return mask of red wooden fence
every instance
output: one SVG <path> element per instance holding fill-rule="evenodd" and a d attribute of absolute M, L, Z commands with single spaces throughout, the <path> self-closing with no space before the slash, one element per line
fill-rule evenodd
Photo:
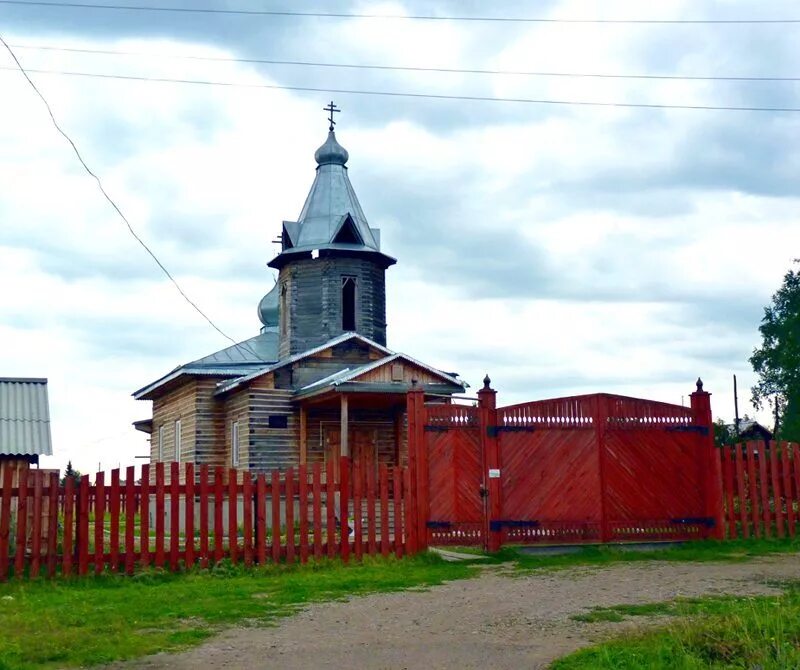
<path fill-rule="evenodd" d="M 133 573 L 137 568 L 152 565 L 175 571 L 195 565 L 206 567 L 227 558 L 234 563 L 301 562 L 328 556 L 349 560 L 351 552 L 357 560 L 365 555 L 402 556 L 416 551 L 405 531 L 412 509 L 407 470 L 380 464 L 376 471 L 361 472 L 342 456 L 337 481 L 330 461 L 326 473 L 318 463 L 268 475 L 177 463 L 145 465 L 138 483 L 134 480 L 134 467 L 128 467 L 123 475 L 114 469 L 108 482 L 100 472 L 92 485 L 87 474 L 77 484 L 70 479 L 60 487 L 57 474 L 30 470 L 19 477 L 19 486 L 12 486 L 10 469 L 5 473 L 0 492 L 0 579 L 110 572 Z"/>
<path fill-rule="evenodd" d="M 726 537 L 731 538 L 794 537 L 800 523 L 800 446 L 794 443 L 753 441 L 742 444 L 723 447 L 720 452 L 724 498 Z"/>

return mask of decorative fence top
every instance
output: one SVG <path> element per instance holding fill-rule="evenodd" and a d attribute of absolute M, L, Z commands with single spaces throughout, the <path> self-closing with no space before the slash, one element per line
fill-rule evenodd
<path fill-rule="evenodd" d="M 607 400 L 607 422 L 612 427 L 656 427 L 685 425 L 693 421 L 693 413 L 691 408 L 660 402 L 613 395 L 603 395 Z"/>
<path fill-rule="evenodd" d="M 451 427 L 478 427 L 479 423 L 479 409 L 475 407 L 462 405 L 443 404 L 439 405 L 427 405 L 427 423 L 432 426 Z"/>
<path fill-rule="evenodd" d="M 593 394 L 536 401 L 497 409 L 498 424 L 504 426 L 552 428 L 590 428 L 594 426 L 596 415 L 599 421 L 605 420 L 607 426 L 615 428 L 641 428 L 685 425 L 691 422 L 693 417 L 691 408 L 660 402 L 609 394 Z"/>

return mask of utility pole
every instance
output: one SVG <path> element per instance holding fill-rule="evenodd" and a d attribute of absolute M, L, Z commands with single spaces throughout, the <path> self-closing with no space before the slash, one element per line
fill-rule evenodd
<path fill-rule="evenodd" d="M 740 424 L 738 404 L 737 378 L 735 374 L 733 376 L 734 399 L 735 411 L 735 416 L 734 427 L 736 440 L 737 444 L 740 440 Z"/>

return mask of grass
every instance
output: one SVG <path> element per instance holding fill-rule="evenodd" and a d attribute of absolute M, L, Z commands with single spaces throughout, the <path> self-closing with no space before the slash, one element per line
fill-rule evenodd
<path fill-rule="evenodd" d="M 469 563 L 447 563 L 436 555 L 428 554 L 408 559 L 370 559 L 359 565 L 345 566 L 338 562 L 326 561 L 302 567 L 271 566 L 246 570 L 223 562 L 211 570 L 176 574 L 147 572 L 131 577 L 109 575 L 79 579 L 0 584 L 0 670 L 94 665 L 164 651 L 173 651 L 202 641 L 223 626 L 240 622 L 268 623 L 290 614 L 305 603 L 368 593 L 432 585 L 469 576 L 475 571 Z"/>
<path fill-rule="evenodd" d="M 449 563 L 432 553 L 408 559 L 365 559 L 364 564 L 345 566 L 334 560 L 302 566 L 270 566 L 248 569 L 233 566 L 226 560 L 208 571 L 194 570 L 178 574 L 150 571 L 131 577 L 108 575 L 78 579 L 40 580 L 0 584 L 0 670 L 96 665 L 162 651 L 172 651 L 201 642 L 224 626 L 244 623 L 269 624 L 307 603 L 375 592 L 425 587 L 475 575 L 474 561 Z M 514 562 L 521 574 L 534 570 L 603 565 L 625 561 L 669 560 L 692 561 L 738 561 L 773 553 L 800 552 L 800 540 L 763 540 L 757 541 L 699 542 L 659 551 L 634 552 L 612 547 L 585 547 L 575 554 L 530 556 L 510 547 L 478 564 Z M 671 604 L 623 606 L 588 612 L 586 620 L 615 620 L 639 614 L 721 615 L 718 604 L 684 601 Z M 562 668 L 618 667 L 590 663 Z M 795 615 L 800 622 L 800 602 Z M 638 664 L 620 667 L 651 667 Z"/>
<path fill-rule="evenodd" d="M 507 547 L 491 557 L 492 562 L 512 562 L 520 572 L 528 572 L 541 569 L 559 569 L 583 566 L 600 566 L 623 562 L 635 562 L 656 560 L 701 562 L 716 561 L 735 562 L 746 561 L 759 556 L 782 553 L 800 553 L 800 537 L 789 539 L 769 539 L 717 541 L 713 540 L 695 541 L 667 548 L 642 551 L 626 549 L 613 545 L 582 546 L 578 552 L 558 555 L 548 555 L 524 554 L 514 547 Z"/>
<path fill-rule="evenodd" d="M 673 624 L 657 630 L 629 634 L 580 651 L 558 660 L 551 665 L 552 670 L 632 670 L 641 668 L 690 670 L 732 668 L 774 670 L 800 667 L 800 582 L 785 585 L 786 590 L 781 596 L 737 597 L 713 597 L 644 605 L 619 606 L 594 610 L 587 615 L 589 621 L 618 621 L 625 615 L 633 616 L 663 614 L 679 617 Z"/>

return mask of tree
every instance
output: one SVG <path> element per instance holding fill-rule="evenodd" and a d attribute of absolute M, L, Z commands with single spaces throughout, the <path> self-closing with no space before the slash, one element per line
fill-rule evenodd
<path fill-rule="evenodd" d="M 754 350 L 750 362 L 758 377 L 758 382 L 752 389 L 752 402 L 757 408 L 768 407 L 774 411 L 777 405 L 776 438 L 800 442 L 800 271 L 790 269 L 784 277 L 782 285 L 772 297 L 772 303 L 766 307 L 759 331 L 762 337 L 761 347 Z M 796 259 L 794 263 L 800 263 L 800 259 Z"/>
<path fill-rule="evenodd" d="M 68 479 L 72 479 L 76 484 L 80 484 L 81 473 L 73 468 L 70 460 L 69 460 L 63 476 L 60 483 L 63 487 Z"/>
<path fill-rule="evenodd" d="M 714 422 L 713 427 L 715 446 L 720 447 L 733 444 L 735 442 L 735 438 L 724 419 L 718 418 L 716 422 Z"/>

